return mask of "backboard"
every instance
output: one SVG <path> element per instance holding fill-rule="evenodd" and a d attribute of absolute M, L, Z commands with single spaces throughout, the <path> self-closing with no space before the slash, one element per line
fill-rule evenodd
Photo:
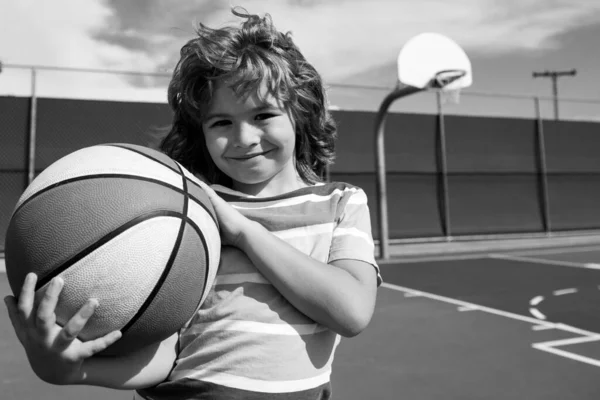
<path fill-rule="evenodd" d="M 398 57 L 398 77 L 400 82 L 405 85 L 423 89 L 440 89 L 444 91 L 454 91 L 470 86 L 472 82 L 471 62 L 462 48 L 450 38 L 437 33 L 422 33 L 408 40 L 401 50 Z"/>

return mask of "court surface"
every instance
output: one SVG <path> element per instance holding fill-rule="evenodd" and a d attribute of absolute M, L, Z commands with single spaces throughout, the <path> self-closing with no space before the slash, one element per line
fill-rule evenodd
<path fill-rule="evenodd" d="M 370 326 L 358 337 L 343 340 L 337 353 L 332 379 L 334 399 L 530 399 L 598 399 L 600 392 L 600 245 L 429 257 L 417 256 L 381 265 L 384 284 L 379 291 L 376 311 Z M 25 399 L 131 399 L 131 393 L 90 387 L 55 387 L 39 381 L 30 370 L 24 354 L 12 330 L 5 308 L 0 313 L 0 398 L 8 400 Z M 4 296 L 10 292 L 5 274 L 0 274 L 0 294 Z"/>

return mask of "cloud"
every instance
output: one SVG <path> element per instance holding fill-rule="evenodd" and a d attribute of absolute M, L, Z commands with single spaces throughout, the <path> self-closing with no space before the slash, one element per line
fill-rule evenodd
<path fill-rule="evenodd" d="M 583 0 L 453 0 L 421 0 L 417 2 L 410 0 L 310 0 L 283 1 L 255 0 L 240 0 L 235 3 L 254 13 L 270 13 L 279 29 L 292 32 L 297 43 L 310 61 L 330 80 L 340 79 L 394 60 L 402 44 L 412 36 L 424 31 L 437 31 L 453 38 L 469 51 L 496 54 L 505 52 L 542 50 L 558 45 L 553 39 L 560 33 L 591 21 L 600 13 L 600 4 Z M 184 2 L 171 0 L 135 1 L 137 7 L 113 0 L 107 3 L 113 10 L 112 23 L 97 36 L 106 42 L 127 48 L 134 53 L 148 54 L 164 67 L 175 62 L 184 37 L 191 37 L 191 25 L 194 19 L 215 27 L 234 21 L 229 11 L 231 4 L 221 1 Z"/>
<path fill-rule="evenodd" d="M 292 32 L 294 39 L 308 59 L 316 66 L 328 82 L 342 82 L 352 76 L 362 75 L 368 85 L 369 70 L 377 70 L 394 62 L 403 43 L 412 36 L 425 31 L 433 31 L 449 35 L 471 53 L 494 55 L 518 52 L 542 52 L 557 48 L 560 44 L 556 39 L 561 33 L 595 22 L 600 14 L 600 3 L 586 0 L 346 0 L 240 0 L 232 3 L 219 0 L 183 1 L 177 0 L 56 0 L 52 2 L 22 0 L 6 3 L 0 18 L 3 34 L 0 38 L 0 59 L 8 63 L 43 64 L 145 71 L 169 71 L 177 61 L 179 50 L 186 40 L 192 37 L 195 22 L 201 22 L 215 28 L 236 21 L 230 12 L 231 5 L 239 5 L 254 13 L 271 13 L 278 29 Z M 115 95 L 129 87 L 134 89 L 137 97 L 155 98 L 160 92 L 164 98 L 164 81 L 150 78 L 96 75 L 87 79 L 91 82 L 78 84 L 80 78 L 53 78 L 48 85 L 62 93 L 83 92 L 98 84 L 108 95 L 112 87 Z M 0 91 L 8 85 L 0 74 Z"/>
<path fill-rule="evenodd" d="M 107 19 L 114 12 L 97 0 L 60 0 L 49 2 L 30 0 L 21 0 L 17 2 L 3 2 L 0 23 L 2 30 L 0 37 L 0 60 L 4 63 L 5 67 L 0 75 L 0 93 L 9 95 L 28 96 L 31 92 L 31 74 L 29 70 L 10 67 L 12 65 L 26 65 L 80 68 L 105 68 L 108 60 L 132 58 L 131 51 L 116 43 L 101 43 L 93 37 L 92 32 L 103 29 Z M 83 98 L 99 98 L 122 99 L 136 97 L 146 97 L 141 90 L 125 95 L 123 88 L 128 86 L 122 76 L 111 74 L 64 72 L 50 71 L 39 69 L 36 75 L 36 93 L 40 96 Z M 118 67 L 134 67 L 133 63 L 118 63 Z M 153 63 L 149 62 L 140 66 L 145 68 L 154 67 Z M 165 97 L 164 90 L 160 90 L 161 98 Z"/>

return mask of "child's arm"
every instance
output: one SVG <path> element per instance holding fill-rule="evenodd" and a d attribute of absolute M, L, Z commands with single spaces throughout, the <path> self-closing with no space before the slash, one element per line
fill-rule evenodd
<path fill-rule="evenodd" d="M 49 383 L 60 385 L 75 384 L 85 384 L 103 386 L 120 389 L 129 389 L 147 387 L 158 383 L 166 378 L 174 362 L 176 336 L 171 337 L 162 343 L 147 347 L 127 357 L 92 357 L 105 349 L 121 337 L 121 332 L 115 331 L 95 340 L 81 342 L 77 337 L 98 305 L 98 301 L 90 299 L 63 327 L 56 324 L 56 316 L 54 312 L 63 284 L 62 279 L 56 278 L 52 280 L 38 306 L 34 306 L 34 292 L 37 278 L 35 274 L 28 274 L 23 285 L 18 301 L 12 296 L 7 296 L 5 300 L 10 318 L 18 338 L 25 349 L 28 359 L 33 370 L 39 378 Z"/>
<path fill-rule="evenodd" d="M 285 298 L 300 311 L 315 321 L 344 336 L 354 336 L 361 332 L 369 323 L 374 311 L 377 287 L 377 273 L 373 266 L 365 262 L 349 259 L 341 259 L 328 264 L 323 263 L 298 250 L 286 242 L 275 236 L 261 225 L 246 218 L 221 198 L 208 185 L 203 185 L 212 202 L 218 217 L 223 241 L 241 249 L 270 283 L 274 285 Z"/>
<path fill-rule="evenodd" d="M 80 379 L 71 384 L 100 386 L 123 390 L 138 389 L 153 386 L 167 379 L 176 357 L 177 333 L 165 340 L 142 349 L 135 353 L 122 357 L 92 357 L 85 360 L 82 367 Z"/>
<path fill-rule="evenodd" d="M 284 296 L 292 304 L 299 310 L 315 321 L 328 327 L 343 336 L 349 337 L 357 335 L 368 325 L 374 311 L 377 287 L 377 273 L 371 264 L 355 260 L 337 260 L 330 264 L 325 264 L 316 260 L 275 236 L 258 223 L 250 222 L 242 230 L 236 245 L 246 254 L 257 268 Z"/>

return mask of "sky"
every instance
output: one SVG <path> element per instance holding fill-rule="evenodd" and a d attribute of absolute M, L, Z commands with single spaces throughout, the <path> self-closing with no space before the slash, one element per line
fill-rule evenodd
<path fill-rule="evenodd" d="M 397 55 L 408 39 L 422 32 L 436 32 L 450 37 L 463 48 L 470 58 L 473 71 L 473 85 L 462 91 L 459 104 L 445 103 L 446 112 L 464 114 L 534 116 L 533 96 L 541 96 L 542 114 L 549 116 L 553 113 L 551 79 L 531 77 L 533 71 L 577 69 L 577 76 L 560 78 L 558 82 L 562 118 L 600 119 L 600 80 L 595 76 L 600 59 L 600 0 L 248 0 L 52 0 L 0 0 L 0 60 L 5 65 L 0 75 L 0 95 L 29 96 L 32 90 L 31 70 L 16 66 L 39 66 L 158 73 L 166 76 L 36 70 L 35 91 L 38 96 L 46 97 L 165 102 L 168 75 L 176 63 L 181 46 L 194 35 L 194 26 L 199 22 L 216 28 L 236 22 L 230 11 L 232 6 L 242 6 L 252 13 L 269 13 L 280 30 L 290 32 L 303 53 L 322 75 L 328 86 L 331 104 L 337 108 L 376 111 L 383 99 L 397 84 Z M 432 112 L 436 110 L 435 94 L 421 93 L 395 102 L 392 111 Z"/>

